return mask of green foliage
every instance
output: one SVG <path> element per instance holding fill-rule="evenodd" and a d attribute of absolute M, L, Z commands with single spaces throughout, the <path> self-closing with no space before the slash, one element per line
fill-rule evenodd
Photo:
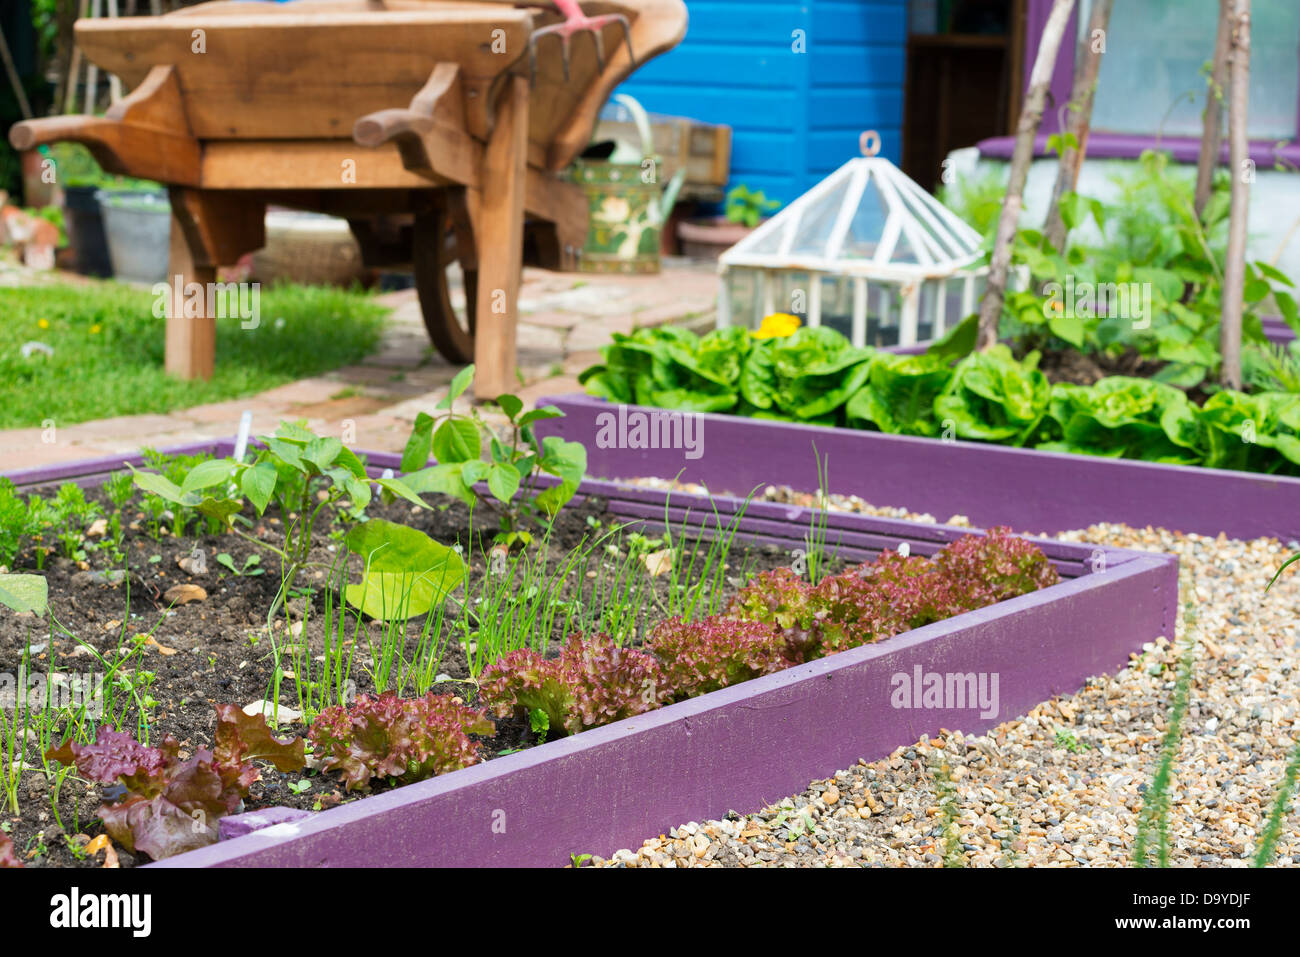
<path fill-rule="evenodd" d="M 531 538 L 521 525 L 524 514 L 549 519 L 573 497 L 586 472 L 586 451 L 584 445 L 551 436 L 539 440 L 533 428 L 535 422 L 564 415 L 552 405 L 524 412 L 523 401 L 511 394 L 500 395 L 495 401 L 508 420 L 508 432 L 499 436 L 472 407 L 468 415 L 455 412 L 452 406 L 473 380 L 474 365 L 460 370 L 436 410 L 445 413 L 437 418 L 426 413 L 419 413 L 401 459 L 404 482 L 414 501 L 423 505 L 415 496 L 422 493 L 447 494 L 474 508 L 479 499 L 474 485 L 483 482 L 502 509 L 498 540 L 510 544 Z M 542 475 L 554 476 L 559 481 L 538 489 Z M 437 464 L 427 466 L 431 454 Z"/>
<path fill-rule="evenodd" d="M 1012 262 L 1029 270 L 1029 287 L 1007 294 L 1000 331 L 1015 342 L 1017 350 L 1075 348 L 1087 353 L 1119 354 L 1131 348 L 1147 361 L 1168 363 L 1155 378 L 1181 388 L 1192 388 L 1217 376 L 1219 329 L 1229 197 L 1226 180 L 1219 179 L 1202 216 L 1195 215 L 1191 176 L 1170 166 L 1169 155 L 1148 150 L 1125 178 L 1117 179 L 1118 195 L 1109 203 L 1071 193 L 1063 197 L 1061 209 L 1070 237 L 1064 255 L 1053 249 L 1042 232 L 1028 228 L 1017 233 Z M 1292 280 L 1265 262 L 1248 263 L 1244 297 L 1243 342 L 1267 347 L 1259 315 L 1271 302 L 1292 327 L 1300 329 Z M 1091 240 L 1081 230 L 1086 224 L 1096 226 Z"/>
<path fill-rule="evenodd" d="M 273 435 L 259 437 L 262 445 L 250 462 L 227 459 L 199 461 L 182 474 L 133 471 L 136 485 L 175 508 L 192 509 L 222 528 L 235 532 L 260 549 L 275 553 L 285 566 L 280 591 L 268 615 L 268 622 L 291 593 L 298 573 L 309 563 L 316 523 L 326 508 L 363 510 L 371 498 L 371 482 L 360 459 L 337 438 L 317 435 L 300 423 L 282 423 Z M 248 502 L 261 516 L 274 498 L 282 502 L 283 545 L 277 547 L 241 531 L 233 522 Z M 418 497 L 398 478 L 375 479 L 387 501 L 399 496 L 423 507 Z M 381 544 L 377 535 L 367 539 L 367 544 L 376 550 Z"/>
<path fill-rule="evenodd" d="M 579 378 L 589 391 L 617 403 L 637 403 L 697 412 L 728 411 L 738 402 L 741 385 L 742 371 L 753 340 L 743 329 L 731 328 L 714 331 L 701 338 L 688 330 L 672 325 L 639 329 L 630 335 L 614 334 L 612 343 L 602 350 L 604 362 L 584 371 Z"/>
<path fill-rule="evenodd" d="M 30 612 L 43 617 L 48 607 L 48 587 L 45 577 L 38 575 L 0 573 L 0 604 L 18 612 Z"/>
<path fill-rule="evenodd" d="M 1172 782 L 1174 764 L 1181 745 L 1182 725 L 1186 715 L 1194 673 L 1195 642 L 1189 641 L 1181 658 L 1166 722 L 1166 728 L 1161 744 L 1159 761 L 1151 783 L 1145 792 L 1133 846 L 1133 867 L 1142 868 L 1152 864 L 1150 846 L 1154 829 L 1156 846 L 1154 863 L 1161 867 L 1169 866 L 1170 847 L 1169 840 L 1170 789 Z M 1186 618 L 1190 627 L 1196 619 L 1189 605 Z"/>
<path fill-rule="evenodd" d="M 895 434 L 956 438 L 1075 453 L 1251 471 L 1300 474 L 1300 392 L 1216 392 L 1199 408 L 1174 383 L 1114 375 L 1087 387 L 1062 382 L 1052 386 L 1038 367 L 1037 351 L 1018 361 L 1004 344 L 954 360 L 974 323 L 964 322 L 924 354 L 909 356 L 853 348 L 844 336 L 828 328 L 804 328 L 787 337 L 756 340 L 732 328 L 701 338 L 642 330 L 606 348 L 605 362 L 583 373 L 589 391 L 610 400 L 694 411 L 701 403 L 676 391 L 655 388 L 655 376 L 663 376 L 682 351 L 711 343 L 711 362 L 740 370 L 738 401 L 712 410 L 761 418 L 870 429 Z M 1289 370 L 1283 367 L 1270 382 L 1288 386 Z"/>
<path fill-rule="evenodd" d="M 742 184 L 738 184 L 728 192 L 725 198 L 724 213 L 727 220 L 753 228 L 759 224 L 765 214 L 781 206 L 778 200 L 769 200 L 761 190 L 752 191 Z"/>
<path fill-rule="evenodd" d="M 937 195 L 941 202 L 982 235 L 989 235 L 996 228 L 1006 190 L 1006 174 L 990 169 L 976 175 L 956 177 L 953 183 L 941 185 Z"/>
<path fill-rule="evenodd" d="M 425 614 L 463 582 L 466 575 L 465 564 L 455 550 L 436 542 L 422 531 L 379 519 L 372 519 L 353 528 L 345 540 L 349 549 L 367 560 L 362 584 L 346 586 L 346 596 L 349 603 L 377 620 L 406 619 Z"/>
<path fill-rule="evenodd" d="M 845 412 L 849 424 L 861 427 L 873 427 L 885 433 L 938 436 L 942 428 L 934 412 L 934 403 L 953 375 L 948 362 L 942 357 L 926 354 L 910 356 L 879 353 L 871 365 L 867 385 L 860 389 L 849 399 Z"/>
<path fill-rule="evenodd" d="M 837 416 L 842 406 L 867 382 L 875 353 L 871 348 L 853 346 L 839 332 L 823 327 L 802 327 L 789 336 L 760 340 L 752 346 L 746 359 L 741 378 L 741 389 L 745 401 L 757 410 L 782 417 L 814 422 L 829 416 Z"/>
<path fill-rule="evenodd" d="M 1020 446 L 1029 442 L 1047 412 L 1052 390 L 1045 375 L 1036 368 L 1037 355 L 1032 355 L 1022 362 L 1016 362 L 1006 347 L 999 344 L 982 353 L 973 353 L 958 362 L 948 383 L 934 402 L 934 413 L 940 420 L 952 421 L 957 437 Z"/>
<path fill-rule="evenodd" d="M 1048 414 L 1049 424 L 1047 432 L 1056 438 L 1038 443 L 1037 449 L 1128 458 L 1176 464 L 1194 464 L 1202 458 L 1198 449 L 1201 427 L 1196 408 L 1180 389 L 1146 379 L 1116 376 L 1101 380 L 1092 388 L 1060 383 L 1053 388 Z"/>

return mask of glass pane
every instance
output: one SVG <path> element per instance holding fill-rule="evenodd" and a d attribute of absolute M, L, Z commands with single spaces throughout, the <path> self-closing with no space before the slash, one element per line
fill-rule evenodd
<path fill-rule="evenodd" d="M 1219 4 L 1212 0 L 1144 0 L 1115 4 L 1106 36 L 1106 46 L 1095 98 L 1092 129 L 1154 137 L 1158 130 L 1167 136 L 1199 136 L 1207 84 L 1200 68 L 1213 57 Z M 1252 5 L 1249 126 L 1251 137 L 1289 139 L 1296 134 L 1298 87 L 1300 80 L 1300 3 L 1270 0 Z M 1085 35 L 1092 2 L 1085 0 L 1079 14 L 1080 36 Z"/>
<path fill-rule="evenodd" d="M 847 189 L 852 177 L 845 177 L 842 181 L 802 213 L 792 247 L 792 253 L 821 256 L 825 254 L 827 243 L 840 210 L 846 199 Z"/>
<path fill-rule="evenodd" d="M 916 264 L 920 262 L 919 257 L 905 233 L 900 233 L 893 255 L 889 261 L 893 263 L 910 264 Z"/>
<path fill-rule="evenodd" d="M 870 259 L 875 256 L 890 210 L 873 177 L 866 182 L 861 200 L 854 214 L 844 241 L 841 257 L 848 259 Z"/>
<path fill-rule="evenodd" d="M 844 277 L 832 277 L 828 276 L 821 279 L 821 325 L 834 329 L 847 337 L 851 337 L 853 304 L 853 283 Z"/>
<path fill-rule="evenodd" d="M 727 276 L 731 325 L 749 328 L 756 328 L 760 318 L 757 314 L 759 306 L 756 296 L 757 283 L 755 270 L 732 267 Z"/>
<path fill-rule="evenodd" d="M 806 323 L 808 312 L 808 306 L 810 278 L 808 272 L 790 271 L 783 270 L 768 274 L 776 284 L 774 299 L 775 311 L 797 316 Z"/>
<path fill-rule="evenodd" d="M 920 202 L 906 191 L 899 189 L 907 212 L 934 244 L 936 258 L 954 257 L 961 252 L 946 234 L 942 236 L 931 224 L 931 219 L 935 218 L 933 213 L 929 213 L 930 220 L 920 211 Z"/>
<path fill-rule="evenodd" d="M 789 228 L 787 224 L 746 245 L 745 252 L 759 254 L 775 254 L 780 251 L 784 237 Z"/>

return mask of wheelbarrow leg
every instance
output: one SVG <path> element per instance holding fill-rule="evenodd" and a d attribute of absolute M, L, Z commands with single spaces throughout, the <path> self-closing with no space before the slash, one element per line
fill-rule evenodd
<path fill-rule="evenodd" d="M 523 225 L 528 125 L 529 80 L 525 77 L 510 75 L 500 96 L 493 130 L 484 153 L 479 189 L 468 191 L 478 256 L 475 338 L 475 395 L 482 402 L 516 390 L 516 326 L 522 262 Z"/>
<path fill-rule="evenodd" d="M 208 294 L 209 284 L 216 282 L 218 266 L 236 262 L 240 255 L 265 246 L 265 203 L 236 192 L 217 193 L 173 186 L 168 190 L 172 213 L 167 282 L 171 296 L 166 316 L 165 367 L 168 374 L 184 379 L 210 379 L 214 371 L 216 347 L 216 316 L 209 311 L 209 304 L 224 309 L 226 302 Z M 190 284 L 199 284 L 192 297 Z"/>
<path fill-rule="evenodd" d="M 170 305 L 166 314 L 165 369 L 168 374 L 183 379 L 210 379 L 214 373 L 216 328 L 214 316 L 206 315 L 206 303 L 201 316 L 186 315 L 184 298 L 178 300 L 175 293 L 177 289 L 184 291 L 190 283 L 198 283 L 204 288 L 216 280 L 217 267 L 200 262 L 201 255 L 191 248 L 181 221 L 184 213 L 173 206 L 171 227 L 167 284 L 172 291 Z"/>

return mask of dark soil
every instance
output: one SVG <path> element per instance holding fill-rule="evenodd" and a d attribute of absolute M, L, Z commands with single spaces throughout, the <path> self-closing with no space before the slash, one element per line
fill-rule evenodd
<path fill-rule="evenodd" d="M 1038 366 L 1052 383 L 1065 383 L 1088 386 L 1107 376 L 1123 376 L 1149 378 L 1161 369 L 1166 363 L 1144 359 L 1135 350 L 1129 349 L 1119 356 L 1111 356 L 1104 354 L 1087 354 L 1074 350 L 1044 352 Z"/>
<path fill-rule="evenodd" d="M 279 586 L 279 561 L 268 552 L 261 555 L 265 574 L 238 577 L 216 563 L 216 554 L 229 552 L 238 568 L 259 549 L 234 534 L 221 535 L 151 536 L 142 514 L 133 513 L 123 546 L 130 578 L 110 585 L 104 577 L 115 569 L 106 549 L 90 550 L 84 563 L 49 556 L 45 568 L 54 623 L 0 607 L 0 671 L 16 675 L 26 647 L 31 647 L 31 672 L 104 672 L 104 667 L 80 642 L 109 659 L 135 635 L 151 635 L 137 668 L 157 675 L 148 691 L 157 702 L 147 720 L 151 742 L 173 734 L 186 755 L 212 744 L 216 703 L 240 705 L 272 697 L 273 656 L 265 619 Z M 0 825 L 27 866 L 103 866 L 104 852 L 89 857 L 74 850 L 103 831 L 94 813 L 106 797 L 100 789 L 68 775 L 54 799 L 54 780 L 29 769 L 20 782 L 18 817 L 0 809 Z M 263 765 L 261 781 L 252 787 L 245 811 L 278 804 L 316 810 L 365 796 L 385 787 L 345 795 L 334 775 L 310 771 L 286 775 Z M 291 627 L 278 615 L 276 640 L 284 657 L 302 640 L 313 657 L 324 650 L 327 572 L 315 569 L 298 582 L 315 593 L 290 603 Z M 461 504 L 426 511 L 403 504 L 369 507 L 368 514 L 415 526 L 444 544 L 465 540 L 471 516 Z M 556 562 L 593 531 L 592 523 L 609 528 L 603 501 L 592 499 L 562 511 L 548 543 L 549 561 Z M 788 564 L 789 556 L 774 548 L 738 549 L 731 554 L 721 592 L 724 601 L 741 586 L 747 574 Z M 539 743 L 524 723 L 504 720 L 484 749 L 492 757 Z M 368 620 L 362 625 L 352 671 L 359 693 L 374 692 L 366 634 L 378 642 L 383 626 Z M 449 640 L 438 670 L 456 680 L 471 675 L 455 621 L 443 624 Z M 480 508 L 473 518 L 475 535 L 486 536 L 471 550 L 474 581 L 486 573 L 485 550 L 498 519 Z M 183 582 L 200 585 L 207 599 L 169 608 L 163 596 L 168 589 Z M 565 583 L 565 597 L 592 601 L 591 592 L 600 577 L 594 561 L 585 575 Z M 335 562 L 341 546 L 323 531 L 331 526 L 321 521 L 313 561 Z M 279 545 L 282 527 L 270 511 L 252 530 L 260 537 Z M 207 573 L 193 576 L 177 565 L 197 546 L 206 552 Z M 664 616 L 655 601 L 644 602 L 639 633 Z M 285 678 L 278 698 L 282 705 L 298 709 L 294 680 Z M 472 685 L 452 681 L 433 686 L 473 701 Z M 422 616 L 406 623 L 407 649 L 410 657 L 424 620 Z M 661 602 L 668 588 L 666 575 L 647 579 Z M 35 557 L 26 553 L 15 562 L 15 570 L 34 571 Z M 609 555 L 601 561 L 606 576 L 618 568 L 623 559 Z M 304 724 L 281 724 L 281 735 L 305 735 Z M 127 706 L 123 729 L 135 729 L 139 714 Z M 26 759 L 41 766 L 37 745 L 30 741 Z M 353 555 L 350 581 L 360 580 L 361 560 Z M 118 847 L 121 866 L 133 866 L 135 858 Z M 12 718 L 12 705 L 0 703 L 0 716 Z M 301 780 L 310 785 L 300 794 L 289 791 Z M 548 635 L 553 650 L 565 636 Z"/>
<path fill-rule="evenodd" d="M 1130 348 L 1116 357 L 1102 353 L 1087 354 L 1072 349 L 1061 351 L 1048 350 L 1042 353 L 1039 368 L 1052 384 L 1061 383 L 1089 386 L 1108 376 L 1123 376 L 1139 378 L 1151 378 L 1169 363 L 1144 358 Z M 1200 386 L 1185 390 L 1192 401 L 1198 405 L 1202 404 L 1209 395 Z"/>

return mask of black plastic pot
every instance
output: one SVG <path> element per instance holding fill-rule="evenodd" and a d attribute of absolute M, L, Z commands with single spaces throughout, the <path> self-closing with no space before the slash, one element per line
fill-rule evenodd
<path fill-rule="evenodd" d="M 68 186 L 64 192 L 65 226 L 73 256 L 74 269 L 81 274 L 105 277 L 111 277 L 113 273 L 99 201 L 96 197 L 97 186 Z"/>

